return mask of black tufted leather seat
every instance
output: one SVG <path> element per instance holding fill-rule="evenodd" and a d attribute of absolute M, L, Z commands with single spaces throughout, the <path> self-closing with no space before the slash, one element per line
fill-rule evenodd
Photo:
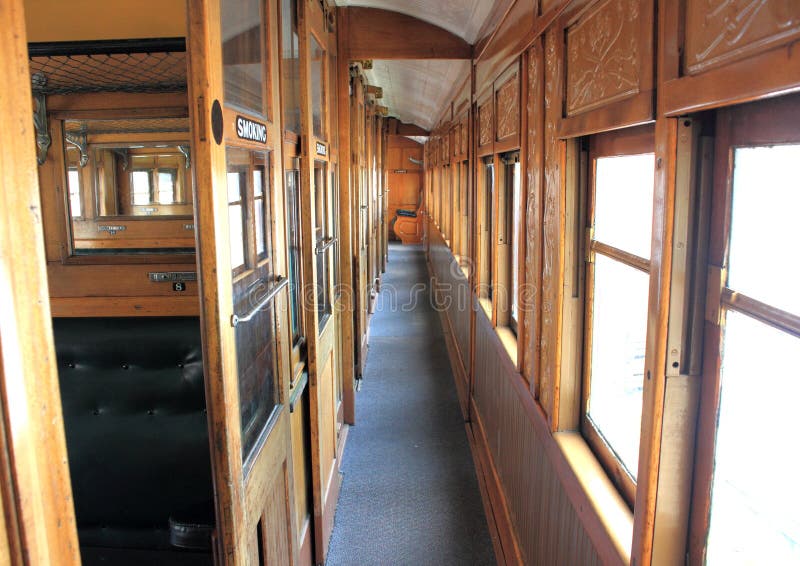
<path fill-rule="evenodd" d="M 98 318 L 54 319 L 53 325 L 73 492 L 81 546 L 158 550 L 175 549 L 170 543 L 170 521 L 183 525 L 213 526 L 213 500 L 199 319 L 191 317 L 165 318 Z M 210 553 L 210 540 L 202 544 Z"/>

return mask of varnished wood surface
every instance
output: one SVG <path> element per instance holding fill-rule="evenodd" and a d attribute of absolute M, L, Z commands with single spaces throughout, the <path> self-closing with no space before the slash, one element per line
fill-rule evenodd
<path fill-rule="evenodd" d="M 351 6 L 339 9 L 348 11 L 349 25 L 348 45 L 351 59 L 469 59 L 472 55 L 472 46 L 459 37 L 437 26 L 411 16 L 382 9 Z"/>
<path fill-rule="evenodd" d="M 3 451 L 0 461 L 0 489 L 3 505 L 3 532 L 0 536 L 0 555 L 15 564 L 78 565 L 80 561 L 50 316 L 45 262 L 41 204 L 39 199 L 32 108 L 23 5 L 20 0 L 0 2 L 0 16 L 6 31 L 0 38 L 0 69 L 5 83 L 0 95 L 0 129 L 15 140 L 0 147 L 0 209 L 4 218 L 0 225 L 0 286 L 3 296 L 3 315 L 0 319 L 0 379 L 2 383 L 0 441 Z"/>

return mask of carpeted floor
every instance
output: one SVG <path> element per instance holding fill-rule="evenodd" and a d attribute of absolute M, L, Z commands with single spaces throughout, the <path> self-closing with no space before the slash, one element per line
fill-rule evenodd
<path fill-rule="evenodd" d="M 421 246 L 391 245 L 389 262 L 371 326 L 370 349 L 361 391 L 356 397 L 356 425 L 350 431 L 342 466 L 344 476 L 327 562 L 327 566 L 416 565 L 494 565 L 495 561 L 473 463 L 457 398 L 439 318 L 429 303 L 427 271 Z"/>

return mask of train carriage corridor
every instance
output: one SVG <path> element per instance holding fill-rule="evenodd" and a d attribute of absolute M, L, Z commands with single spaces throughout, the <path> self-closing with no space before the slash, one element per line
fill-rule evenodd
<path fill-rule="evenodd" d="M 496 563 L 462 416 L 459 406 L 439 316 L 432 304 L 423 247 L 393 243 L 389 246 L 389 259 L 370 328 L 370 346 L 362 387 L 355 400 L 359 421 L 350 431 L 342 466 L 343 480 L 327 564 L 331 566 L 386 564 L 487 565 Z"/>

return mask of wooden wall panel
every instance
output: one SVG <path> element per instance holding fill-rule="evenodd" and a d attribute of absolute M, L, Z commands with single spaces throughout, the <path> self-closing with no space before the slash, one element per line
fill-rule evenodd
<path fill-rule="evenodd" d="M 498 340 L 490 322 L 479 307 L 476 317 L 476 343 L 474 381 L 474 403 L 483 429 L 489 433 L 485 436 L 509 511 L 524 564 L 578 564 L 590 566 L 602 563 L 567 494 L 550 457 L 545 442 L 554 442 L 547 431 L 538 431 L 520 397 L 520 388 L 513 384 L 513 380 L 521 381 L 522 377 L 517 374 Z"/>
<path fill-rule="evenodd" d="M 749 0 L 712 0 L 705 2 L 687 2 L 685 10 L 685 47 L 684 70 L 685 74 L 696 74 L 717 66 L 766 50 L 779 44 L 797 40 L 800 35 L 800 11 L 796 2 L 788 0 L 763 0 L 756 2 Z"/>
<path fill-rule="evenodd" d="M 492 142 L 493 135 L 492 130 L 493 106 L 490 100 L 478 106 L 478 146 L 481 147 L 486 146 Z"/>
<path fill-rule="evenodd" d="M 545 82 L 544 95 L 545 121 L 543 146 L 544 150 L 543 229 L 541 308 L 540 371 L 540 401 L 546 414 L 552 417 L 554 413 L 554 395 L 559 376 L 562 292 L 563 209 L 564 144 L 557 137 L 557 127 L 560 111 L 556 103 L 561 88 L 562 62 L 557 56 L 557 44 L 560 34 L 556 29 L 547 33 L 545 41 Z"/>
<path fill-rule="evenodd" d="M 542 198 L 544 151 L 543 145 L 544 129 L 544 104 L 543 100 L 544 82 L 544 53 L 541 39 L 537 39 L 529 50 L 527 56 L 527 72 L 528 84 L 526 106 L 528 124 L 527 131 L 527 179 L 526 224 L 525 284 L 522 290 L 520 303 L 525 313 L 523 317 L 524 340 L 523 373 L 531 385 L 536 396 L 539 395 L 538 378 L 540 365 L 540 343 L 542 240 L 542 229 L 543 207 Z"/>
<path fill-rule="evenodd" d="M 598 3 L 566 31 L 566 115 L 572 116 L 629 96 L 639 92 L 640 86 L 639 57 L 640 33 L 639 21 L 640 13 L 638 0 L 607 0 Z"/>
<path fill-rule="evenodd" d="M 497 115 L 496 141 L 501 141 L 518 134 L 519 130 L 520 109 L 519 98 L 519 74 L 516 68 L 509 77 L 495 88 Z"/>

